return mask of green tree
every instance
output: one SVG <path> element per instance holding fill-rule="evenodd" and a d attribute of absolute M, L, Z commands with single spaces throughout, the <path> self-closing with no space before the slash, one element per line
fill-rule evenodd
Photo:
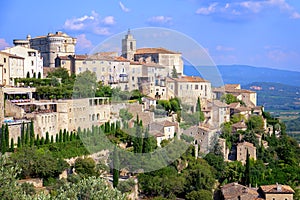
<path fill-rule="evenodd" d="M 5 138 L 5 128 L 4 124 L 2 124 L 1 133 L 1 153 L 4 154 L 7 150 L 7 148 Z"/>
<path fill-rule="evenodd" d="M 143 148 L 142 152 L 144 153 L 148 153 L 153 151 L 155 149 L 156 145 L 157 144 L 155 139 L 154 137 L 149 135 L 149 131 L 148 128 L 146 128 L 145 133 L 144 139 L 143 142 Z"/>
<path fill-rule="evenodd" d="M 133 141 L 133 147 L 134 153 L 142 153 L 143 145 L 143 139 L 142 126 L 140 124 L 139 118 L 137 114 L 137 119 L 135 125 L 135 137 Z"/>
<path fill-rule="evenodd" d="M 177 70 L 176 69 L 175 65 L 173 65 L 172 74 L 172 78 L 178 78 Z"/>
<path fill-rule="evenodd" d="M 73 94 L 73 98 L 88 98 L 95 97 L 95 93 L 97 89 L 97 77 L 95 73 L 90 71 L 86 71 L 81 73 L 76 77 L 76 82 L 74 83 Z"/>
<path fill-rule="evenodd" d="M 113 152 L 113 186 L 115 189 L 118 185 L 119 181 L 119 169 L 120 165 L 119 160 L 119 156 L 118 151 L 116 145 Z"/>
<path fill-rule="evenodd" d="M 49 132 L 47 130 L 46 135 L 45 144 L 49 144 L 50 143 L 49 136 Z"/>
<path fill-rule="evenodd" d="M 186 197 L 187 200 L 211 200 L 213 197 L 212 192 L 207 190 L 200 190 L 198 191 L 193 191 L 187 194 Z"/>
<path fill-rule="evenodd" d="M 245 166 L 245 170 L 243 180 L 243 184 L 245 185 L 249 185 L 250 183 L 250 156 L 247 148 L 246 162 Z"/>
<path fill-rule="evenodd" d="M 26 78 L 30 78 L 30 75 L 29 70 L 26 75 Z"/>
<path fill-rule="evenodd" d="M 14 152 L 14 139 L 12 137 L 11 140 L 10 145 L 11 143 L 10 150 L 12 152 Z"/>
<path fill-rule="evenodd" d="M 76 173 L 77 173 L 85 177 L 92 176 L 97 176 L 99 175 L 96 170 L 96 165 L 95 161 L 91 158 L 77 158 L 75 162 L 75 167 Z"/>
<path fill-rule="evenodd" d="M 9 147 L 9 130 L 7 122 L 5 125 L 5 137 L 6 147 L 6 151 Z"/>
<path fill-rule="evenodd" d="M 204 113 L 202 112 L 201 105 L 201 101 L 199 96 L 197 100 L 196 111 L 199 112 L 199 121 L 202 122 L 205 120 Z"/>
<path fill-rule="evenodd" d="M 225 95 L 221 96 L 221 101 L 226 102 L 224 103 L 229 104 L 239 102 L 238 100 L 234 95 L 230 94 L 223 94 Z"/>
<path fill-rule="evenodd" d="M 257 133 L 263 132 L 264 130 L 264 122 L 262 116 L 256 115 L 252 115 L 254 116 L 250 116 L 250 117 L 246 123 L 248 130 L 252 130 L 256 132 Z"/>
<path fill-rule="evenodd" d="M 41 72 L 39 72 L 38 75 L 38 79 L 41 79 Z"/>

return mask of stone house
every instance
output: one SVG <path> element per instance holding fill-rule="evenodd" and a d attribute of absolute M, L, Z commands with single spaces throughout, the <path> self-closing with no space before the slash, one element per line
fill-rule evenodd
<path fill-rule="evenodd" d="M 247 152 L 249 153 L 250 157 L 251 158 L 255 160 L 256 160 L 256 148 L 252 143 L 246 142 L 241 142 L 243 143 L 238 143 L 236 147 L 236 159 L 237 161 L 241 161 L 244 165 L 246 162 Z"/>
<path fill-rule="evenodd" d="M 261 186 L 258 188 L 249 187 L 233 182 L 235 183 L 230 183 L 225 185 L 221 187 L 221 199 L 224 200 L 277 200 L 292 200 L 293 198 L 294 190 L 290 187 L 291 186 L 278 184 L 274 185 L 267 185 Z"/>
<path fill-rule="evenodd" d="M 149 124 L 149 132 L 150 134 L 155 136 L 157 141 L 157 144 L 159 147 L 162 140 L 167 140 L 171 139 L 175 137 L 176 126 L 178 126 L 178 124 L 165 120 L 166 121 L 158 122 L 154 122 Z"/>
<path fill-rule="evenodd" d="M 18 78 L 25 78 L 26 76 L 25 72 L 24 71 L 24 58 L 17 55 L 12 54 L 5 52 L 0 52 L 0 85 L 3 86 L 7 85 L 12 86 L 14 86 L 15 79 Z"/>
<path fill-rule="evenodd" d="M 199 145 L 200 147 L 200 152 L 204 154 L 210 153 L 209 152 L 211 148 L 213 138 L 217 136 L 218 132 L 218 130 L 210 127 L 200 126 L 193 126 L 185 130 L 183 130 L 183 134 L 194 138 L 194 144 Z"/>
<path fill-rule="evenodd" d="M 14 68 L 10 68 L 10 78 L 25 78 L 29 72 L 29 77 L 33 77 L 35 73 L 37 79 L 39 73 L 42 79 L 43 77 L 43 58 L 42 58 L 40 53 L 38 50 L 22 46 L 13 46 L 15 47 L 8 48 L 2 51 L 4 52 L 16 55 L 21 57 L 24 58 L 24 68 L 19 68 L 19 74 L 17 70 L 13 72 Z M 22 76 L 19 75 L 23 74 L 22 75 Z"/>
<path fill-rule="evenodd" d="M 282 185 L 277 183 L 278 184 L 272 185 L 268 185 L 260 186 L 258 191 L 261 195 L 262 198 L 268 200 L 293 200 L 293 194 L 295 193 L 293 189 L 290 186 L 286 185 Z"/>

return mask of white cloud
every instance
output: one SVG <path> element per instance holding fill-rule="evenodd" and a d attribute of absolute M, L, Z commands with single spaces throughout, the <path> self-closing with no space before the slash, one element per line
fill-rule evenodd
<path fill-rule="evenodd" d="M 130 9 L 126 7 L 125 6 L 120 0 L 119 5 L 122 10 L 122 11 L 126 12 L 130 12 Z"/>
<path fill-rule="evenodd" d="M 163 16 L 154 16 L 150 18 L 149 17 L 148 22 L 150 22 L 152 24 L 161 24 L 159 25 L 170 24 L 172 22 L 172 18 L 171 17 Z"/>
<path fill-rule="evenodd" d="M 235 17 L 241 17 L 246 19 L 254 16 L 257 14 L 262 13 L 267 9 L 272 9 L 277 8 L 280 12 L 285 13 L 291 18 L 296 19 L 300 19 L 300 13 L 299 13 L 290 5 L 285 1 L 287 0 L 261 0 L 257 1 L 251 0 L 247 0 L 245 1 L 235 1 L 231 3 L 219 3 L 215 2 L 208 5 L 209 6 L 200 7 L 200 8 L 196 10 L 196 14 L 205 15 L 212 15 L 214 14 L 221 17 L 229 19 L 235 19 Z"/>
<path fill-rule="evenodd" d="M 115 20 L 113 16 L 108 16 L 106 17 L 102 20 L 103 24 L 107 25 L 111 25 L 115 24 Z"/>
<path fill-rule="evenodd" d="M 226 47 L 221 45 L 217 45 L 219 46 L 216 46 L 216 50 L 219 51 L 233 51 L 236 49 L 232 47 Z"/>
<path fill-rule="evenodd" d="M 88 49 L 93 47 L 92 43 L 91 41 L 87 39 L 85 34 L 81 34 L 77 36 L 77 41 L 76 48 L 77 46 L 79 50 Z"/>
<path fill-rule="evenodd" d="M 1 49 L 5 49 L 5 48 L 10 46 L 6 41 L 4 38 L 0 38 L 0 51 Z"/>
<path fill-rule="evenodd" d="M 67 19 L 64 24 L 64 29 L 74 31 L 85 31 L 100 35 L 109 35 L 110 33 L 109 28 L 106 26 L 110 26 L 116 23 L 114 17 L 112 16 L 107 16 L 102 19 L 100 17 L 98 13 L 94 11 L 93 10 L 91 16 L 86 15 L 79 17 L 78 18 L 74 17 L 71 19 Z"/>
<path fill-rule="evenodd" d="M 216 2 L 211 4 L 207 7 L 203 7 L 199 8 L 196 12 L 196 14 L 208 15 L 214 13 L 216 10 L 216 6 L 217 8 L 218 2 L 217 4 Z M 226 4 L 226 6 L 228 5 L 230 4 Z"/>

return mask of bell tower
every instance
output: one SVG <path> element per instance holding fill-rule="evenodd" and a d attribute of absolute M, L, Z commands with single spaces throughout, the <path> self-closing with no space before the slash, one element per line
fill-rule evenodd
<path fill-rule="evenodd" d="M 133 36 L 130 31 L 130 29 L 129 29 L 123 40 L 122 38 L 122 56 L 127 59 L 131 61 L 135 60 L 134 59 L 134 55 L 136 51 L 136 41 L 133 37 Z"/>

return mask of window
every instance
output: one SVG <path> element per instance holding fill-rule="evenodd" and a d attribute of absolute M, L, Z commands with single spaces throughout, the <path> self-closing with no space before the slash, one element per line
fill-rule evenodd
<path fill-rule="evenodd" d="M 35 65 L 34 64 L 34 61 L 31 61 L 31 66 Z"/>
<path fill-rule="evenodd" d="M 134 81 L 134 77 L 132 77 L 132 81 Z"/>
<path fill-rule="evenodd" d="M 4 67 L 4 73 L 6 73 L 6 69 Z"/>
<path fill-rule="evenodd" d="M 195 86 L 195 90 L 198 90 L 198 87 L 200 86 L 196 85 Z"/>
<path fill-rule="evenodd" d="M 4 58 L 4 63 L 6 63 L 6 58 Z"/>

